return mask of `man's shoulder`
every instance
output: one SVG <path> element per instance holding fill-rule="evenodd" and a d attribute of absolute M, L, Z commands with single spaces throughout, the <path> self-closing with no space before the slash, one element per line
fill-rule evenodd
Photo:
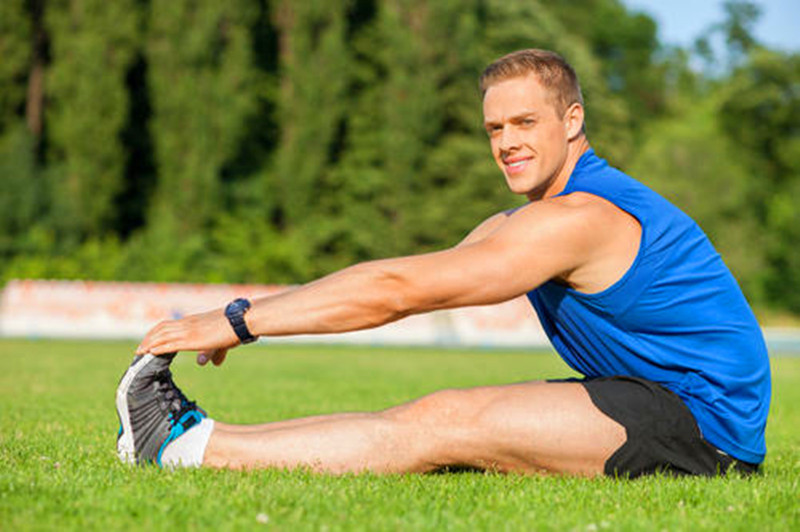
<path fill-rule="evenodd" d="M 602 198 L 583 192 L 578 192 L 531 202 L 516 211 L 493 233 L 499 239 L 508 243 L 527 246 L 538 249 L 545 243 L 551 253 L 569 253 L 589 259 L 603 249 L 620 235 L 638 233 L 638 223 L 628 214 Z"/>
<path fill-rule="evenodd" d="M 554 197 L 532 202 L 517 212 L 520 216 L 545 217 L 549 220 L 564 221 L 562 222 L 569 225 L 576 224 L 596 224 L 606 222 L 611 222 L 619 216 L 629 216 L 612 202 L 605 198 L 590 192 L 582 191 L 576 191 Z"/>

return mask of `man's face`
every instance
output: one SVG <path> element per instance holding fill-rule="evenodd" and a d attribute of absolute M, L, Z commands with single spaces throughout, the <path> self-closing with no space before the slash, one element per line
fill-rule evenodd
<path fill-rule="evenodd" d="M 494 159 L 503 172 L 510 190 L 515 193 L 527 195 L 531 201 L 559 193 L 569 177 L 560 175 L 566 161 L 569 136 L 569 122 L 555 109 L 554 100 L 533 74 L 504 80 L 491 85 L 485 94 L 483 102 L 484 126 L 489 136 Z"/>

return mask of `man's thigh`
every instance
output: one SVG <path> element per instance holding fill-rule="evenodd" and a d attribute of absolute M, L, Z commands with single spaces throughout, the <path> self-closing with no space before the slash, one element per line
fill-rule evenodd
<path fill-rule="evenodd" d="M 537 381 L 523 383 L 437 392 L 405 405 L 388 410 L 383 414 L 409 424 L 417 438 L 424 438 L 439 465 L 463 465 L 507 471 L 565 473 L 587 475 L 603 474 L 606 460 L 626 442 L 625 428 L 597 409 L 582 384 L 573 382 L 554 382 Z"/>

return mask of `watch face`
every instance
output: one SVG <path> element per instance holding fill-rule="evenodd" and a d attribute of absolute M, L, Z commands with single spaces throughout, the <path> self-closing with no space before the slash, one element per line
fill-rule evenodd
<path fill-rule="evenodd" d="M 250 303 L 247 299 L 239 298 L 233 301 L 227 306 L 226 310 L 226 314 L 233 313 L 242 313 L 250 308 Z"/>

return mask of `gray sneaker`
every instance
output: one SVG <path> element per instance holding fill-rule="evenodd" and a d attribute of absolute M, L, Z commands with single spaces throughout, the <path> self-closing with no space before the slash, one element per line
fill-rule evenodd
<path fill-rule="evenodd" d="M 207 417 L 206 413 L 193 402 L 187 400 L 179 388 L 174 384 L 169 367 L 176 354 L 156 356 L 150 355 L 136 356 L 121 380 L 116 393 L 116 408 L 120 423 L 120 427 L 117 439 L 117 451 L 121 461 L 129 463 L 155 463 L 161 466 L 161 457 L 167 445 Z"/>

